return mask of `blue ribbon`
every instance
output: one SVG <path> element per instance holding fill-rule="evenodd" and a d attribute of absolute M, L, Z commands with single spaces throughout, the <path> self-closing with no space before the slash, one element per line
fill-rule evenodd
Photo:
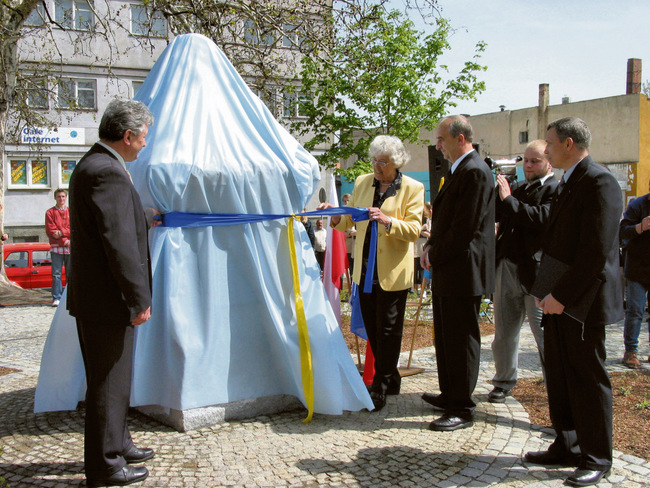
<path fill-rule="evenodd" d="M 377 226 L 377 221 L 371 221 L 371 237 L 369 249 L 369 253 L 364 283 L 363 292 L 366 293 L 371 293 L 373 284 L 375 264 L 376 259 L 377 245 L 377 237 L 378 233 Z"/>
<path fill-rule="evenodd" d="M 283 219 L 295 216 L 316 217 L 338 215 L 350 215 L 354 222 L 369 220 L 369 212 L 367 207 L 345 207 L 335 207 L 296 214 L 252 214 L 230 213 L 204 213 L 172 212 L 162 215 L 162 226 L 169 227 L 176 227 L 191 228 L 211 226 L 224 226 L 256 223 L 264 221 Z M 364 293 L 371 293 L 377 252 L 377 221 L 371 221 L 371 237 L 369 253 L 363 290 Z"/>
<path fill-rule="evenodd" d="M 227 213 L 203 213 L 173 212 L 167 213 L 162 216 L 162 225 L 168 227 L 181 227 L 186 228 L 210 226 L 223 226 L 255 223 L 265 221 L 282 219 L 290 217 L 294 215 L 299 216 L 315 217 L 337 215 L 351 215 L 352 220 L 356 222 L 368 220 L 368 209 L 363 207 L 333 207 L 331 208 L 295 214 L 249 214 Z"/>

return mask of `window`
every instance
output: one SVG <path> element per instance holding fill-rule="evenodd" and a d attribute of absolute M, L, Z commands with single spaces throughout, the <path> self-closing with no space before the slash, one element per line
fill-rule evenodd
<path fill-rule="evenodd" d="M 165 37 L 167 33 L 167 22 L 161 12 L 157 11 L 152 11 L 143 5 L 137 4 L 131 4 L 131 33 L 135 35 L 143 35 L 157 37 Z"/>
<path fill-rule="evenodd" d="M 51 251 L 47 250 L 48 251 L 42 250 L 34 250 L 32 253 L 32 266 L 34 267 L 51 266 L 52 262 L 51 261 Z"/>
<path fill-rule="evenodd" d="M 285 118 L 307 117 L 307 114 L 305 108 L 305 104 L 303 103 L 306 99 L 305 95 L 299 92 L 285 92 L 283 95 L 283 114 Z"/>
<path fill-rule="evenodd" d="M 277 115 L 277 103 L 275 89 L 271 88 L 264 89 L 253 87 L 253 92 L 262 100 L 269 110 L 274 117 L 278 116 Z"/>
<path fill-rule="evenodd" d="M 27 94 L 27 104 L 30 108 L 37 109 L 49 109 L 48 96 L 48 91 L 44 88 L 35 88 L 33 89 L 28 89 Z"/>
<path fill-rule="evenodd" d="M 529 139 L 529 135 L 528 131 L 520 131 L 519 134 L 519 143 L 521 144 L 528 143 Z"/>
<path fill-rule="evenodd" d="M 49 159 L 13 159 L 9 161 L 10 169 L 10 175 L 9 188 L 49 188 Z"/>
<path fill-rule="evenodd" d="M 58 88 L 58 103 L 60 108 L 77 109 L 96 109 L 95 85 L 95 81 L 89 80 L 84 80 L 70 79 L 68 80 L 60 80 Z"/>
<path fill-rule="evenodd" d="M 28 251 L 16 251 L 16 252 L 9 253 L 5 259 L 5 268 L 27 268 L 29 264 L 28 259 Z"/>
<path fill-rule="evenodd" d="M 142 87 L 143 83 L 142 81 L 133 81 L 132 83 L 133 95 L 134 98 L 136 94 L 137 94 L 140 88 Z"/>
<path fill-rule="evenodd" d="M 39 2 L 29 15 L 25 22 L 25 26 L 31 26 L 40 27 L 45 25 L 45 11 L 43 3 Z"/>
<path fill-rule="evenodd" d="M 76 160 L 60 160 L 60 182 L 61 186 L 66 187 L 69 185 L 70 178 L 76 166 L 77 162 Z"/>
<path fill-rule="evenodd" d="M 90 0 L 55 0 L 55 18 L 57 22 L 65 28 L 90 31 L 94 29 L 94 16 L 90 4 Z"/>
<path fill-rule="evenodd" d="M 249 19 L 245 21 L 244 27 L 244 31 L 245 41 L 250 44 L 259 45 L 273 46 L 275 42 L 275 37 L 273 33 L 266 31 L 262 31 L 259 27 L 254 21 Z"/>
<path fill-rule="evenodd" d="M 47 80 L 41 78 L 37 78 L 30 76 L 24 81 L 23 85 L 25 86 L 26 94 L 25 96 L 27 105 L 31 108 L 36 109 L 49 109 L 49 97 L 47 84 Z"/>
<path fill-rule="evenodd" d="M 298 28 L 296 25 L 286 24 L 283 27 L 283 32 L 282 47 L 288 48 L 297 47 L 304 41 L 304 37 L 298 33 Z"/>

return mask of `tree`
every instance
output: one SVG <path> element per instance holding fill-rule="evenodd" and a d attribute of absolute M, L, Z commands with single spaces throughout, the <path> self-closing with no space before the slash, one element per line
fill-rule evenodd
<path fill-rule="evenodd" d="M 437 123 L 455 104 L 455 100 L 472 99 L 485 88 L 484 82 L 478 81 L 477 74 L 486 68 L 477 63 L 486 46 L 483 42 L 477 44 L 475 55 L 454 78 L 444 80 L 443 75 L 447 70 L 446 66 L 437 64 L 440 56 L 450 48 L 448 40 L 451 30 L 448 21 L 442 18 L 435 19 L 433 34 L 423 35 L 401 11 L 386 11 L 382 5 L 376 5 L 363 17 L 350 16 L 341 28 L 337 28 L 326 56 L 303 57 L 302 90 L 311 95 L 302 100 L 301 110 L 306 117 L 293 123 L 293 128 L 301 134 L 312 134 L 306 148 L 311 148 L 328 141 L 332 146 L 318 159 L 323 166 L 333 167 L 342 160 L 357 158 L 351 169 L 339 171 L 350 179 L 362 173 L 370 171 L 370 163 L 365 161 L 370 141 L 378 134 L 396 135 L 406 142 L 428 144 L 427 140 L 420 140 L 420 129 L 433 129 Z"/>
<path fill-rule="evenodd" d="M 40 0 L 3 0 L 0 4 L 0 65 L 2 69 L 0 80 L 0 202 L 4 207 L 5 151 L 6 144 L 17 143 L 20 131 L 24 127 L 52 128 L 62 124 L 68 116 L 83 108 L 78 105 L 76 98 L 68 96 L 65 89 L 59 89 L 65 82 L 67 61 L 73 57 L 82 58 L 89 65 L 109 78 L 115 78 L 113 67 L 124 54 L 134 49 L 151 52 L 151 38 L 131 36 L 120 17 L 120 9 L 109 9 L 109 0 L 103 2 L 71 2 L 76 15 L 71 15 L 71 11 L 59 8 L 54 12 L 50 11 L 53 3 Z M 0 286 L 8 284 L 4 270 L 4 258 L 0 255 Z M 48 102 L 43 106 L 40 102 L 58 100 L 57 108 L 51 109 Z M 38 154 L 42 148 L 38 143 L 29 148 Z M 0 228 L 3 228 L 4 211 L 0 216 Z M 126 42 L 116 42 L 121 33 Z"/>

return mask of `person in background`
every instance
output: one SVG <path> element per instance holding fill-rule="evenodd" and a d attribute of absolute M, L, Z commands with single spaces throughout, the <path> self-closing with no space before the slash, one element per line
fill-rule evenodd
<path fill-rule="evenodd" d="M 417 285 L 422 285 L 424 276 L 424 270 L 422 267 L 420 258 L 427 240 L 430 236 L 430 210 L 431 206 L 430 202 L 425 202 L 423 210 L 422 225 L 420 235 L 418 239 L 414 244 L 414 288 L 418 294 L 425 293 L 426 295 L 425 286 L 421 286 L 419 290 Z"/>
<path fill-rule="evenodd" d="M 345 230 L 345 236 L 346 250 L 348 259 L 349 269 L 350 274 L 353 274 L 354 270 L 353 264 L 354 264 L 353 254 L 354 250 L 356 233 L 356 226 L 354 226 Z M 343 194 L 342 199 L 344 206 L 348 206 L 352 195 L 350 194 Z"/>
<path fill-rule="evenodd" d="M 324 269 L 325 255 L 327 240 L 327 232 L 323 225 L 323 220 L 319 218 L 316 222 L 316 228 L 314 231 L 314 249 L 316 256 L 316 258 L 322 272 Z"/>
<path fill-rule="evenodd" d="M 641 363 L 638 357 L 638 341 L 646 305 L 650 296 L 650 192 L 631 201 L 628 205 L 623 216 L 619 229 L 621 242 L 624 246 L 625 252 L 624 275 L 626 279 L 626 302 L 624 332 L 624 341 L 625 351 L 622 364 L 633 369 L 640 368 Z M 648 324 L 650 334 L 650 318 Z"/>
<path fill-rule="evenodd" d="M 492 294 L 494 290 L 495 233 L 494 182 L 490 168 L 473 148 L 473 129 L 465 116 L 453 116 L 444 119 L 437 128 L 437 147 L 452 165 L 443 185 L 432 204 L 431 234 L 422 256 L 422 267 L 431 270 L 435 343 L 440 394 L 423 393 L 422 399 L 445 414 L 430 423 L 429 429 L 436 431 L 452 431 L 472 426 L 476 404 L 472 398 L 478 377 L 480 361 L 480 344 L 479 313 L 482 296 Z"/>
<path fill-rule="evenodd" d="M 372 384 L 368 388 L 376 412 L 386 405 L 386 396 L 400 394 L 401 378 L 398 368 L 407 295 L 413 279 L 413 263 L 412 244 L 420 235 L 424 190 L 423 184 L 401 173 L 401 169 L 411 158 L 401 140 L 395 136 L 379 135 L 370 143 L 369 153 L 373 166 L 373 173 L 359 176 L 356 180 L 349 204 L 355 207 L 368 207 L 370 220 L 358 222 L 354 254 L 355 262 L 353 280 L 359 287 L 359 298 L 362 317 L 375 360 L 375 373 Z M 331 226 L 343 232 L 356 224 L 349 215 L 331 217 Z M 372 269 L 369 264 L 372 222 L 377 222 L 378 233 L 377 238 L 376 260 Z M 372 275 L 372 288 L 369 293 L 363 292 L 367 273 Z M 332 204 L 324 203 L 319 208 L 329 208 Z"/>
<path fill-rule="evenodd" d="M 313 226 L 311 222 L 308 217 L 304 216 L 301 216 L 300 220 L 303 225 L 308 236 L 308 237 L 313 249 L 315 242 L 315 240 Z M 302 213 L 306 212 L 306 208 L 302 208 Z"/>
<path fill-rule="evenodd" d="M 525 180 L 515 183 L 511 186 L 504 175 L 497 175 L 496 217 L 498 224 L 496 251 L 496 287 L 494 298 L 495 335 L 492 345 L 492 349 L 496 372 L 493 378 L 493 389 L 487 397 L 491 403 L 504 403 L 517 381 L 518 356 L 520 332 L 526 315 L 535 339 L 544 372 L 543 333 L 541 328 L 542 312 L 536 305 L 534 297 L 528 294 L 534 281 L 541 256 L 541 240 L 553 196 L 558 183 L 553 174 L 551 166 L 544 152 L 546 145 L 545 140 L 536 140 L 529 143 L 524 153 L 523 166 Z"/>
<path fill-rule="evenodd" d="M 3 260 L 4 259 L 3 248 L 4 242 L 9 238 L 8 234 L 2 231 L 0 231 L 0 257 L 1 255 Z M 3 209 L 3 207 L 0 203 L 0 213 Z M 0 308 L 3 308 L 5 305 L 0 304 Z"/>
<path fill-rule="evenodd" d="M 565 117 L 548 124 L 545 151 L 551 164 L 565 172 L 552 201 L 542 245 L 543 255 L 538 277 L 552 272 L 556 280 L 548 285 L 551 289 L 538 304 L 543 309 L 544 354 L 550 418 L 557 437 L 547 450 L 526 453 L 524 461 L 540 465 L 578 466 L 564 482 L 571 486 L 592 486 L 609 474 L 612 464 L 612 388 L 605 365 L 606 353 L 605 345 L 606 325 L 623 319 L 618 227 L 623 209 L 620 184 L 610 172 L 593 161 L 589 154 L 591 134 L 584 121 L 576 117 Z M 586 310 L 584 323 L 564 312 L 566 307 L 581 304 Z"/>
<path fill-rule="evenodd" d="M 48 237 L 51 248 L 52 297 L 53 299 L 52 306 L 57 307 L 59 304 L 63 290 L 62 283 L 62 272 L 64 267 L 66 274 L 70 273 L 69 267 L 70 257 L 70 224 L 69 209 L 66 204 L 67 198 L 67 190 L 59 188 L 54 193 L 56 205 L 46 211 L 45 220 L 46 233 Z"/>

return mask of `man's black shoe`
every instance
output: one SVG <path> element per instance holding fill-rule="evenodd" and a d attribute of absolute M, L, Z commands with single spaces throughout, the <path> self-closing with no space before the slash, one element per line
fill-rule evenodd
<path fill-rule="evenodd" d="M 596 470 L 580 469 L 580 468 L 575 470 L 573 474 L 566 479 L 566 484 L 572 486 L 582 487 L 594 485 L 601 481 L 602 478 L 609 476 L 610 472 L 610 469 L 606 470 Z"/>
<path fill-rule="evenodd" d="M 498 387 L 495 387 L 488 395 L 489 402 L 494 403 L 505 403 L 507 397 L 511 395 L 511 391 L 509 390 Z"/>
<path fill-rule="evenodd" d="M 374 391 L 369 393 L 374 406 L 373 412 L 379 411 L 380 410 L 385 406 L 386 402 L 386 396 L 385 394 Z"/>
<path fill-rule="evenodd" d="M 125 486 L 145 480 L 148 475 L 148 470 L 144 467 L 135 467 L 128 465 L 107 478 L 99 479 L 87 479 L 87 486 L 90 487 L 119 486 Z"/>
<path fill-rule="evenodd" d="M 554 466 L 556 465 L 568 467 L 577 467 L 579 460 L 577 457 L 563 456 L 558 455 L 549 451 L 537 451 L 535 452 L 528 452 L 524 457 L 524 461 L 534 464 L 546 466 Z"/>
<path fill-rule="evenodd" d="M 127 463 L 130 464 L 140 463 L 148 460 L 154 457 L 154 452 L 152 449 L 146 448 L 141 449 L 133 445 L 123 456 Z"/>
<path fill-rule="evenodd" d="M 428 429 L 435 431 L 452 431 L 467 428 L 473 426 L 473 421 L 450 415 L 445 414 L 441 417 L 431 422 Z"/>
<path fill-rule="evenodd" d="M 447 402 L 443 399 L 441 395 L 437 395 L 430 393 L 423 393 L 421 398 L 426 402 L 434 407 L 434 409 L 443 410 L 443 411 L 447 409 Z"/>

